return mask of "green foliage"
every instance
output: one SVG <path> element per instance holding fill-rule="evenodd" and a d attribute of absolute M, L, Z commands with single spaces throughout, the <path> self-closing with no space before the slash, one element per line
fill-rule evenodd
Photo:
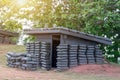
<path fill-rule="evenodd" d="M 25 43 L 30 42 L 35 42 L 35 36 L 28 36 L 28 37 L 24 39 L 24 41 Z"/>
<path fill-rule="evenodd" d="M 12 20 L 9 20 L 4 23 L 5 24 L 4 29 L 8 30 L 13 31 L 21 30 L 22 29 L 22 25 L 20 24 L 16 21 Z"/>
<path fill-rule="evenodd" d="M 15 1 L 16 0 L 9 1 L 11 0 L 0 0 L 0 28 L 7 30 L 14 31 L 18 32 L 19 31 L 22 29 L 22 26 L 19 22 L 19 20 L 17 16 L 18 11 L 20 8 L 21 7 L 16 7 L 18 6 L 14 3 Z"/>
<path fill-rule="evenodd" d="M 107 59 L 111 60 L 109 61 L 117 62 L 117 57 L 119 57 L 120 55 L 120 3 L 119 5 L 120 1 L 118 0 L 109 0 L 107 1 L 104 2 L 104 5 L 101 6 L 101 12 L 100 10 L 101 15 L 98 16 L 101 17 L 97 19 L 99 20 L 95 19 L 98 17 L 94 15 L 95 18 L 91 17 L 93 18 L 89 18 L 89 21 L 92 21 L 90 22 L 85 23 L 90 25 L 86 26 L 87 27 L 83 29 L 86 29 L 84 30 L 90 33 L 96 34 L 97 35 L 106 37 L 111 38 L 112 42 L 112 45 L 104 47 L 101 48 L 105 50 L 105 52 Z M 110 55 L 114 55 L 114 58 L 113 56 L 111 57 L 108 56 L 112 56 Z M 99 13 L 99 12 L 100 11 L 96 12 Z M 96 22 L 95 24 L 93 23 Z"/>

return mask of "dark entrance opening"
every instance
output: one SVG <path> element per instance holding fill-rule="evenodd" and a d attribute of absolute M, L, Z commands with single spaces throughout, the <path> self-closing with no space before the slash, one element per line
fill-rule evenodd
<path fill-rule="evenodd" d="M 57 47 L 60 43 L 60 35 L 53 35 L 52 38 L 52 67 L 54 68 L 58 67 L 56 66 L 57 60 Z"/>

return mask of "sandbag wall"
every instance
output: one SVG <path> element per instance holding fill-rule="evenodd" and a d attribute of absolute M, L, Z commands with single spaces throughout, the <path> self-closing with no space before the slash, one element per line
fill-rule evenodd
<path fill-rule="evenodd" d="M 21 68 L 25 70 L 37 70 L 37 68 L 39 68 L 41 64 L 40 65 L 40 60 L 41 52 L 40 54 L 41 50 L 41 43 L 39 42 L 36 42 L 32 43 L 27 43 L 26 46 L 26 56 L 24 57 L 22 57 L 22 64 Z"/>
<path fill-rule="evenodd" d="M 24 54 L 20 54 L 16 53 L 16 54 L 12 52 L 8 52 L 7 57 L 7 64 L 9 67 L 20 68 L 26 70 L 38 70 L 36 69 L 40 68 L 48 70 L 50 69 L 50 55 L 49 57 L 50 53 L 51 48 L 50 50 L 50 44 L 45 42 L 34 42 L 32 43 L 27 43 L 26 46 L 26 53 Z"/>
<path fill-rule="evenodd" d="M 60 69 L 58 70 L 63 69 L 68 69 L 68 64 L 69 66 L 68 61 L 69 63 L 68 59 L 69 61 L 68 56 L 68 50 L 69 48 L 67 44 L 65 44 L 57 46 L 57 61 L 56 66 L 57 64 L 57 69 Z"/>
<path fill-rule="evenodd" d="M 51 68 L 50 58 L 50 54 L 51 50 L 50 43 L 42 42 L 41 45 L 41 62 L 40 60 L 41 64 L 41 68 L 46 70 L 50 70 Z"/>
<path fill-rule="evenodd" d="M 51 48 L 50 43 L 42 42 L 35 42 L 33 43 L 27 43 L 26 46 L 26 52 L 25 54 L 21 54 L 10 52 L 7 54 L 7 64 L 9 67 L 20 68 L 26 70 L 38 70 L 36 69 L 40 68 L 47 70 L 50 70 L 51 68 L 51 58 L 50 60 L 51 54 L 50 56 Z M 59 44 L 61 45 L 57 46 L 57 61 L 56 65 L 58 70 L 68 69 L 69 68 L 74 67 L 78 65 L 85 64 L 102 64 L 104 62 L 103 59 L 102 52 L 99 48 L 98 46 L 93 46 L 79 45 L 75 45 Z"/>
<path fill-rule="evenodd" d="M 21 68 L 22 63 L 22 59 L 21 61 L 22 57 L 25 57 L 26 55 L 27 54 L 19 53 L 20 54 L 12 52 L 8 52 L 6 56 L 7 56 L 7 65 L 10 67 L 17 68 Z"/>
<path fill-rule="evenodd" d="M 63 70 L 69 68 L 74 67 L 78 65 L 85 64 L 100 64 L 104 63 L 103 59 L 102 52 L 99 48 L 98 46 L 93 46 L 79 45 L 72 45 L 62 44 L 58 46 L 57 49 L 57 69 L 59 70 Z"/>

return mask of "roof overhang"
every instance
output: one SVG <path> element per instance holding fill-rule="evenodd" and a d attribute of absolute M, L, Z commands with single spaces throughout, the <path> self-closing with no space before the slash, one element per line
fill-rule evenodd
<path fill-rule="evenodd" d="M 0 29 L 0 35 L 12 37 L 18 37 L 19 35 L 19 33 L 9 31 Z"/>
<path fill-rule="evenodd" d="M 56 27 L 58 28 L 44 28 L 30 29 L 26 29 L 25 28 L 24 33 L 30 35 L 44 34 L 59 34 L 57 33 L 62 34 L 73 36 L 76 37 L 81 38 L 92 41 L 103 44 L 111 45 L 112 43 L 112 42 L 109 38 L 105 38 L 103 37 L 90 34 L 89 34 L 82 32 L 70 29 L 61 27 Z"/>

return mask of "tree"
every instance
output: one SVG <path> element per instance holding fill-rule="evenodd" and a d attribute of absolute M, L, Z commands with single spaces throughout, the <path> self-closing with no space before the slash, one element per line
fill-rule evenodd
<path fill-rule="evenodd" d="M 107 1 L 106 5 L 104 9 L 105 13 L 106 18 L 105 16 L 106 19 L 105 19 L 103 27 L 100 28 L 103 29 L 103 33 L 102 34 L 106 35 L 111 38 L 113 43 L 112 44 L 111 46 L 107 46 L 106 49 L 107 52 L 105 53 L 109 54 L 113 54 L 114 56 L 111 60 L 115 62 L 117 62 L 117 58 L 120 57 L 120 1 L 118 0 L 108 0 L 108 3 Z"/>
<path fill-rule="evenodd" d="M 93 18 L 93 17 L 98 18 L 95 16 L 91 16 L 89 19 L 88 17 L 89 21 L 94 21 L 92 22 L 94 23 L 90 22 L 85 23 L 90 25 L 88 26 L 86 25 L 85 29 L 84 27 L 85 31 L 86 31 L 90 33 L 97 34 L 97 35 L 106 37 L 111 38 L 112 42 L 112 45 L 104 47 L 102 45 L 102 49 L 104 49 L 106 56 L 109 60 L 113 62 L 117 62 L 117 58 L 120 57 L 120 1 L 118 0 L 107 0 L 103 3 L 105 4 L 102 4 L 101 10 L 96 13 L 100 12 L 101 14 L 102 15 L 98 17 L 101 17 L 97 19 L 99 20 Z M 109 55 L 114 55 L 111 57 L 109 57 Z"/>
<path fill-rule="evenodd" d="M 22 29 L 22 25 L 17 21 L 20 19 L 17 18 L 17 14 L 20 7 L 17 7 L 15 3 L 14 5 L 14 1 L 16 0 L 9 1 L 11 0 L 0 0 L 0 28 L 7 30 L 14 31 L 18 31 Z"/>
<path fill-rule="evenodd" d="M 107 37 L 112 39 L 113 43 L 111 46 L 107 46 L 103 48 L 106 53 L 104 53 L 108 55 L 110 54 L 114 55 L 114 57 L 112 61 L 117 61 L 117 57 L 120 56 L 120 1 L 118 0 L 61 0 L 61 2 L 59 2 L 56 0 L 53 1 L 51 0 L 48 2 L 46 0 L 42 0 L 41 4 L 43 4 L 43 6 L 36 5 L 35 9 L 38 10 L 38 11 L 35 11 L 34 17 L 33 16 L 35 22 L 38 21 L 37 27 L 44 27 L 44 26 L 47 22 L 47 24 L 50 28 L 53 24 L 56 24 L 58 26 L 64 26 L 70 28 L 79 30 L 94 34 L 100 36 Z M 39 10 L 41 10 L 41 11 L 39 14 Z"/>

